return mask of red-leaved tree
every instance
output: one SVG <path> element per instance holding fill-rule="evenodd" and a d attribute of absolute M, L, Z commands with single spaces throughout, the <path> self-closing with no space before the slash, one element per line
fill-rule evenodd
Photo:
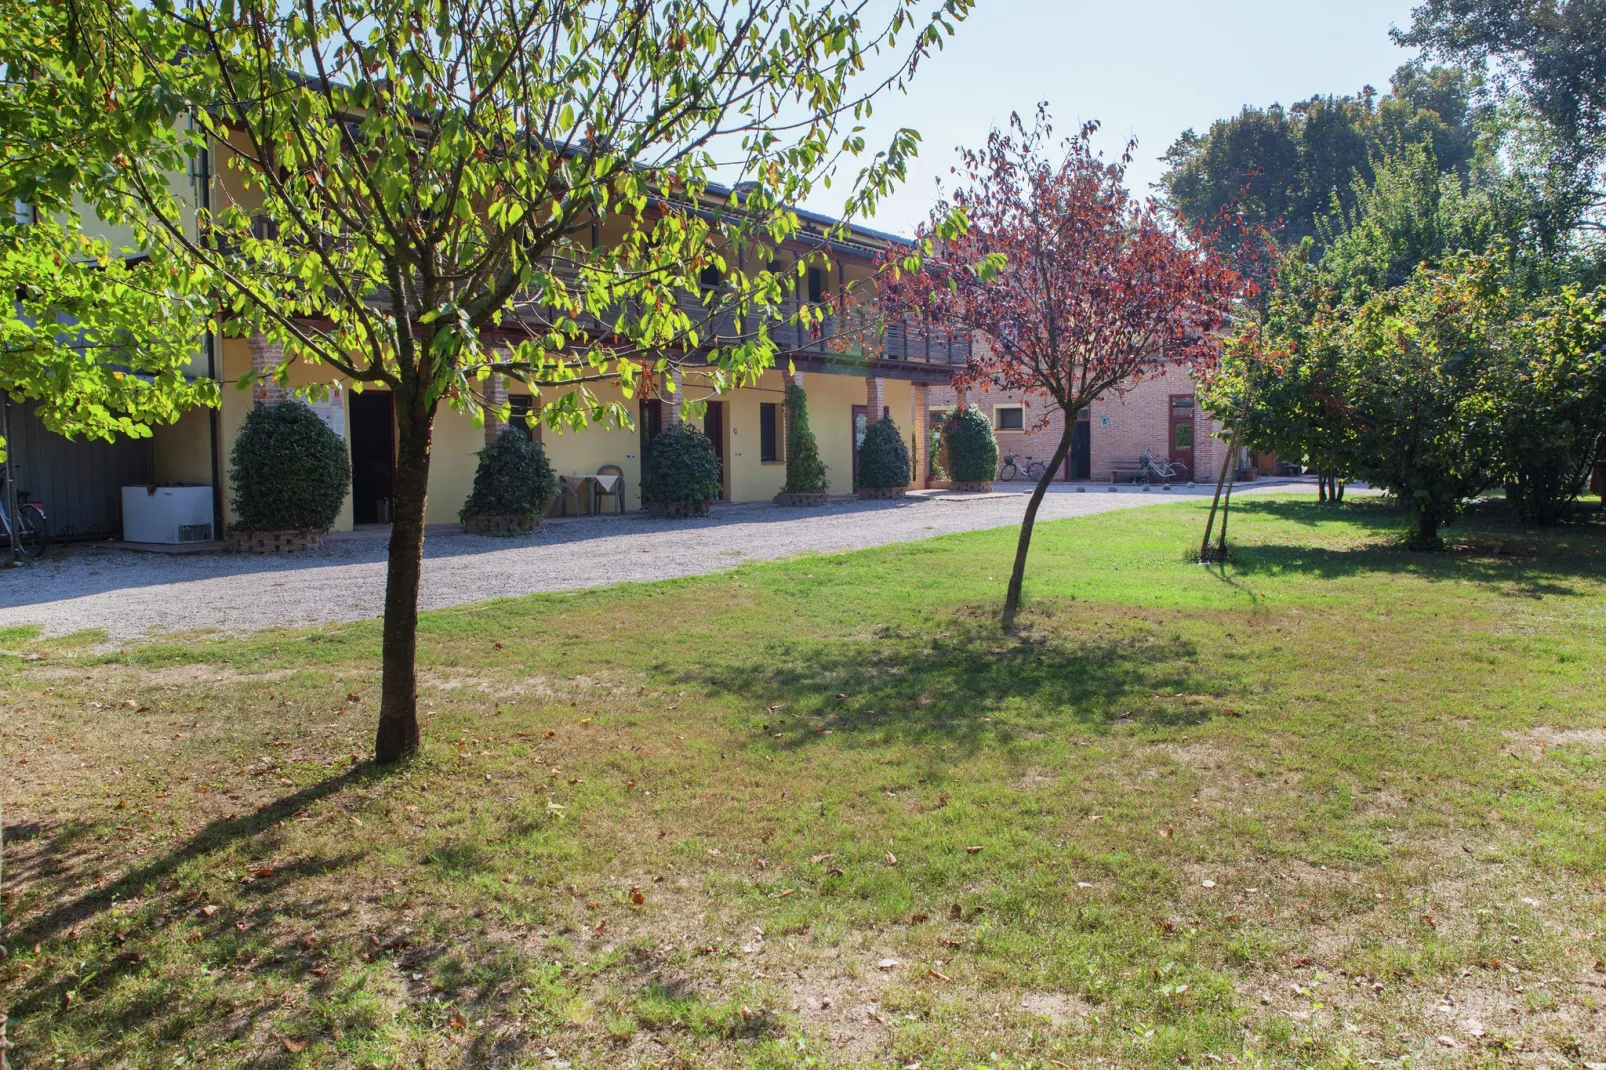
<path fill-rule="evenodd" d="M 1041 105 L 1030 129 L 1014 114 L 1008 130 L 993 130 L 983 150 L 962 150 L 954 193 L 936 206 L 913 251 L 886 262 L 879 296 L 887 313 L 923 315 L 949 329 L 976 332 L 970 363 L 953 379 L 958 388 L 984 385 L 1046 399 L 1064 415 L 1063 432 L 1051 461 L 1030 497 L 1023 522 L 1002 618 L 1005 631 L 1013 630 L 1035 518 L 1049 484 L 1069 453 L 1078 412 L 1101 394 L 1118 393 L 1167 369 L 1209 366 L 1219 357 L 1222 328 L 1247 283 L 1205 240 L 1185 240 L 1164 224 L 1153 202 L 1138 202 L 1123 185 L 1132 145 L 1116 163 L 1106 162 L 1089 142 L 1098 124 L 1089 124 L 1055 150 L 1047 108 Z M 969 216 L 965 232 L 945 237 L 938 229 L 957 209 Z"/>

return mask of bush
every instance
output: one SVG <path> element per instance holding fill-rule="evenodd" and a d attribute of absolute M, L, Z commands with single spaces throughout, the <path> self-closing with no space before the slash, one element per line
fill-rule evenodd
<path fill-rule="evenodd" d="M 910 482 L 910 464 L 909 451 L 894 421 L 889 417 L 873 422 L 867 430 L 859 450 L 858 481 L 861 488 L 875 490 L 905 486 Z"/>
<path fill-rule="evenodd" d="M 493 442 L 480 452 L 472 491 L 459 513 L 464 522 L 473 516 L 503 515 L 525 518 L 537 516 L 556 492 L 557 480 L 540 444 L 531 441 L 523 431 L 510 427 L 504 429 Z"/>
<path fill-rule="evenodd" d="M 990 482 L 996 478 L 999 465 L 999 449 L 990 421 L 978 408 L 966 407 L 950 412 L 943 428 L 943 439 L 947 449 L 948 468 L 952 481 L 968 483 Z"/>
<path fill-rule="evenodd" d="M 700 504 L 716 500 L 720 490 L 720 465 L 711 442 L 703 433 L 688 425 L 682 424 L 665 430 L 652 440 L 644 460 L 642 482 L 643 501 L 649 504 Z"/>
<path fill-rule="evenodd" d="M 294 400 L 275 404 L 256 404 L 248 413 L 231 452 L 230 482 L 232 503 L 238 518 L 233 528 L 240 531 L 329 530 L 338 514 L 351 483 L 351 466 L 346 444 L 306 405 Z"/>
<path fill-rule="evenodd" d="M 786 388 L 788 446 L 787 451 L 785 493 L 802 494 L 815 494 L 827 492 L 829 486 L 828 469 L 820 459 L 816 441 L 809 426 L 805 390 L 793 383 Z"/>

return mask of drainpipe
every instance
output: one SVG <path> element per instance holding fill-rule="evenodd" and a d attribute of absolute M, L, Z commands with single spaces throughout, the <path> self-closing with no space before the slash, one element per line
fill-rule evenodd
<path fill-rule="evenodd" d="M 220 410 L 208 407 L 210 472 L 213 495 L 213 539 L 221 539 L 223 535 L 224 514 L 221 485 L 220 456 Z M 197 165 L 197 200 L 199 209 L 210 214 L 210 188 L 212 177 L 210 163 L 210 148 L 203 146 Z M 221 406 L 221 382 L 218 370 L 217 333 L 209 324 L 204 341 L 208 377 L 219 384 Z"/>
<path fill-rule="evenodd" d="M 10 536 L 11 564 L 17 563 L 21 557 L 19 541 L 20 515 L 18 511 L 13 464 L 16 445 L 12 437 L 9 425 L 10 399 L 6 397 L 3 404 L 3 433 L 5 440 L 6 451 L 5 464 L 7 508 L 9 516 L 8 528 Z"/>

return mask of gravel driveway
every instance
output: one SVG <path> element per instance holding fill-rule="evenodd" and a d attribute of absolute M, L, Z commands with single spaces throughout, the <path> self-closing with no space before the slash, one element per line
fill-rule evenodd
<path fill-rule="evenodd" d="M 555 591 L 627 581 L 648 581 L 716 571 L 747 561 L 781 558 L 807 551 L 834 552 L 1019 523 L 1027 496 L 1022 492 L 987 496 L 919 495 L 897 502 L 835 502 L 817 510 L 782 509 L 766 503 L 716 507 L 712 518 L 694 521 L 653 520 L 641 515 L 569 519 L 550 523 L 543 532 L 510 540 L 433 532 L 427 540 L 420 606 L 430 609 L 540 591 Z M 382 614 L 386 544 L 382 536 L 333 539 L 323 551 L 311 555 L 263 556 L 244 554 L 163 555 L 83 546 L 0 575 L 0 626 L 34 624 L 51 635 L 98 627 L 114 640 L 137 638 L 152 632 L 215 628 L 240 631 L 288 624 L 373 618 Z M 1038 519 L 1049 520 L 1151 505 L 1170 499 L 1208 495 L 1213 488 L 1199 487 L 1149 492 L 1056 486 L 1045 500 Z M 1285 481 L 1266 481 L 1237 494 L 1291 488 Z M 1295 482 L 1292 487 L 1314 490 L 1314 483 Z"/>

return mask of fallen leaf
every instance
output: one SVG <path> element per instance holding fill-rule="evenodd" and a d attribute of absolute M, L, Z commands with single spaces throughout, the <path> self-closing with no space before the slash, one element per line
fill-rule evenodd
<path fill-rule="evenodd" d="M 346 695 L 346 701 L 354 703 L 361 701 L 361 695 L 351 692 Z"/>
<path fill-rule="evenodd" d="M 933 967 L 928 970 L 928 976 L 945 982 L 951 982 L 952 978 Z"/>
<path fill-rule="evenodd" d="M 466 1027 L 466 1021 L 460 1013 L 454 1013 L 447 1023 L 451 1028 L 460 1029 Z"/>
<path fill-rule="evenodd" d="M 284 1039 L 283 1038 L 282 1042 L 286 1050 L 291 1053 L 299 1053 L 305 1050 L 309 1045 L 309 1041 Z"/>
<path fill-rule="evenodd" d="M 220 910 L 216 905 L 208 904 L 202 907 L 200 911 L 203 916 L 210 917 L 214 916 Z"/>
<path fill-rule="evenodd" d="M 830 853 L 814 854 L 810 858 L 810 864 L 820 864 L 831 859 L 834 855 Z"/>
<path fill-rule="evenodd" d="M 1209 879 L 1201 881 L 1201 887 L 1208 889 L 1212 889 L 1216 887 L 1216 882 Z"/>
<path fill-rule="evenodd" d="M 888 969 L 893 969 L 901 965 L 901 960 L 889 957 L 878 960 L 876 964 L 877 968 L 885 970 Z"/>
<path fill-rule="evenodd" d="M 967 854 L 973 855 L 979 853 L 983 850 L 983 846 L 969 846 L 965 848 Z"/>
<path fill-rule="evenodd" d="M 896 866 L 898 862 L 897 858 L 891 851 L 887 851 L 884 856 L 884 861 L 889 866 Z"/>
<path fill-rule="evenodd" d="M 645 899 L 638 886 L 632 886 L 630 893 L 631 902 L 635 905 L 644 905 Z"/>

